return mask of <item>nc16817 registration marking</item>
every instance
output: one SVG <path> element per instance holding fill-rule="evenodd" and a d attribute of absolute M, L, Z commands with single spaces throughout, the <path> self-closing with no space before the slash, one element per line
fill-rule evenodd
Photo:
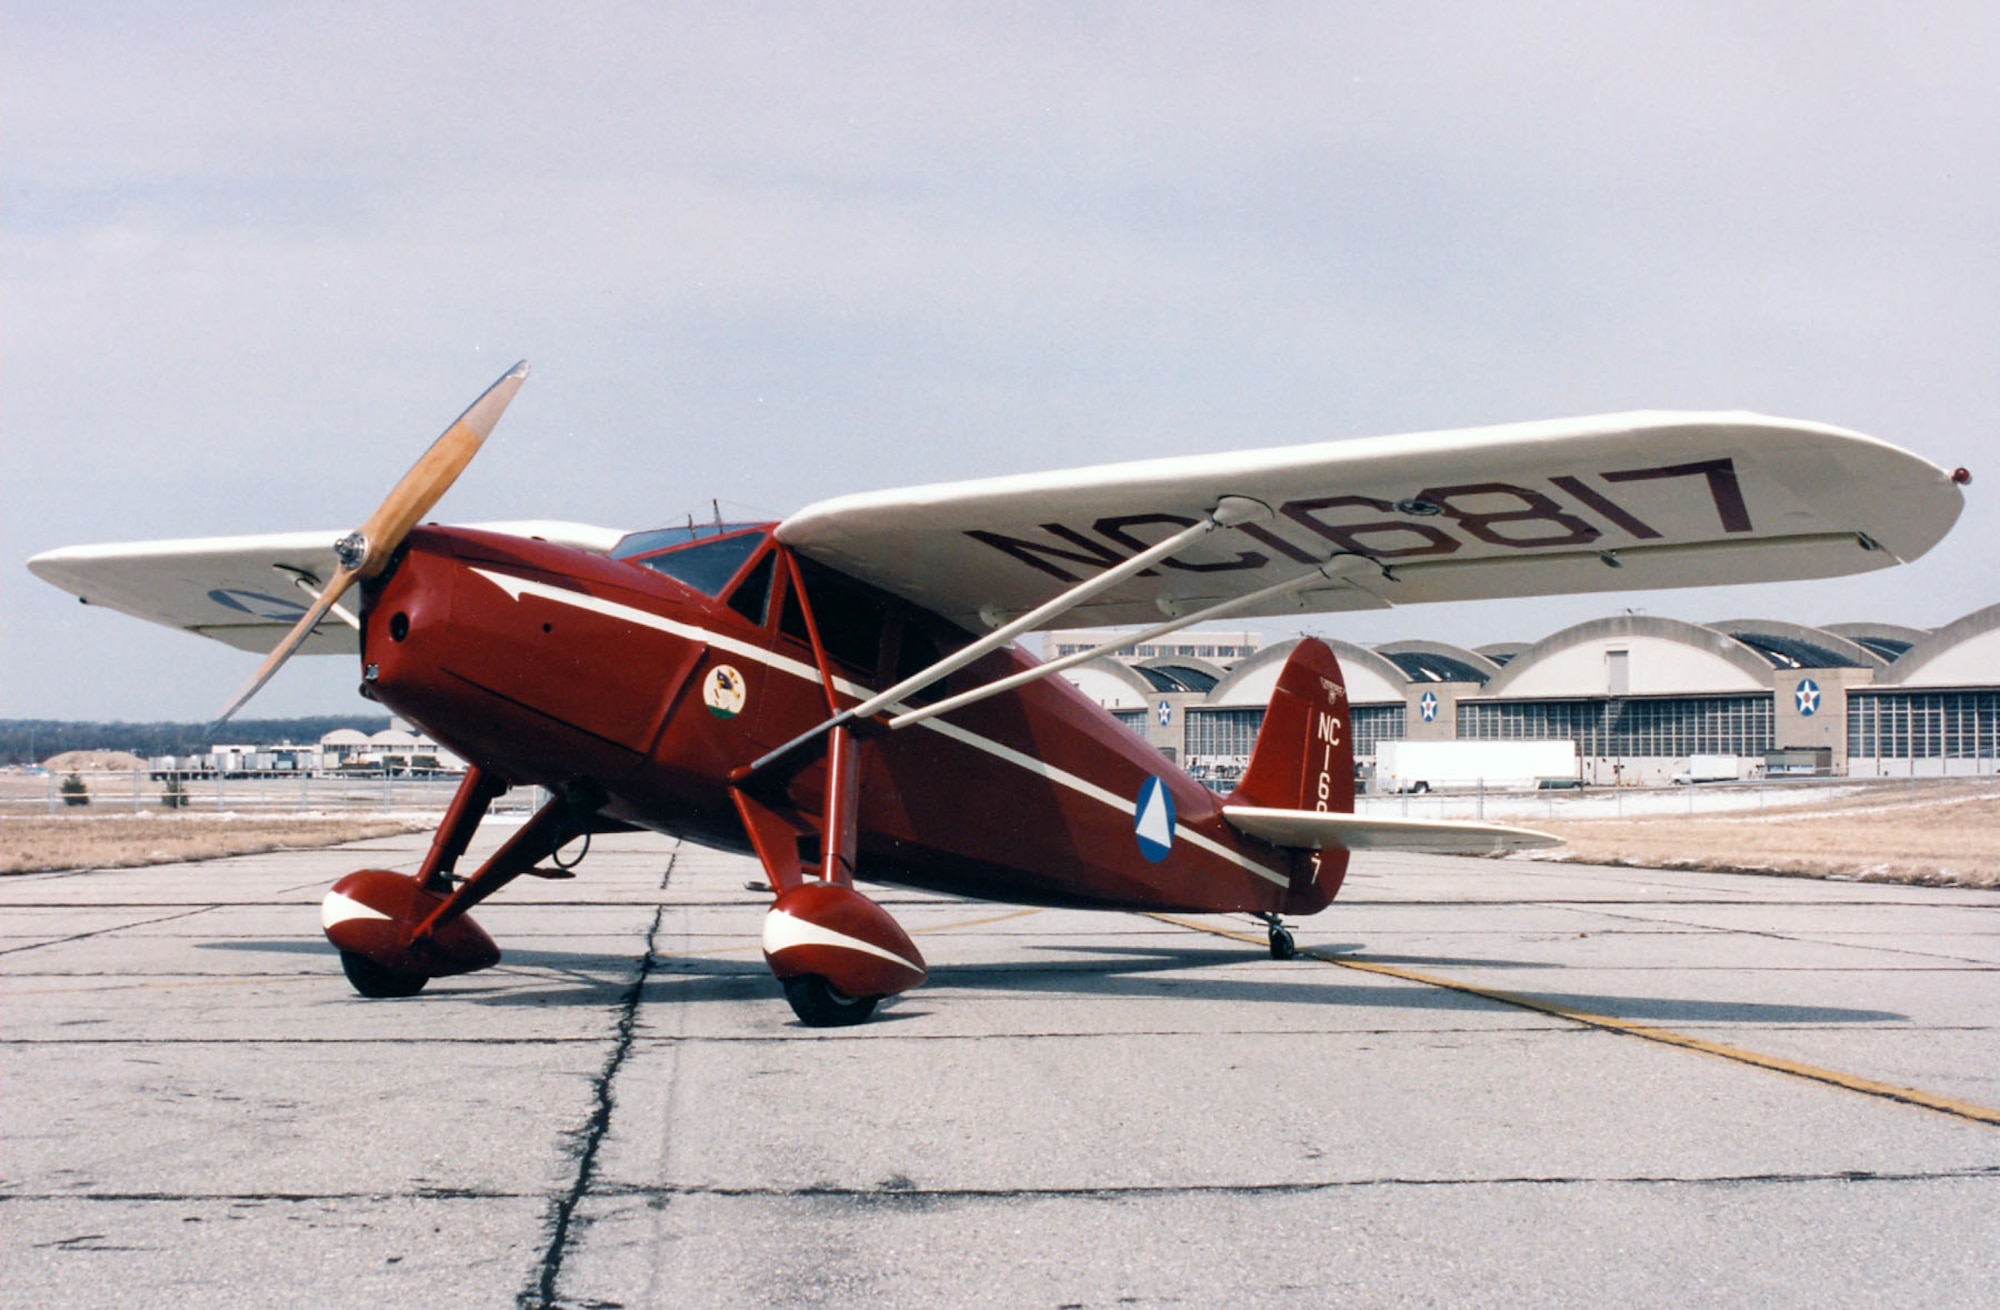
<path fill-rule="evenodd" d="M 1569 501 L 1538 488 L 1493 480 L 1427 487 L 1398 501 L 1356 494 L 1295 499 L 1277 506 L 1278 519 L 1294 528 L 1291 538 L 1256 522 L 1235 529 L 1266 550 L 1298 563 L 1317 564 L 1327 552 L 1293 540 L 1301 530 L 1343 551 L 1384 561 L 1451 555 L 1473 541 L 1512 550 L 1586 547 L 1614 532 L 1632 540 L 1655 540 L 1665 535 L 1619 501 L 1620 484 L 1676 481 L 1712 504 L 1721 533 L 1752 533 L 1753 524 L 1732 459 L 1725 457 L 1673 465 L 1598 472 L 1596 485 L 1575 474 L 1552 476 L 1546 482 Z M 1091 523 L 1092 536 L 1059 522 L 1039 525 L 1047 538 L 1037 540 L 984 530 L 969 530 L 965 534 L 1023 563 L 1070 583 L 1082 580 L 1071 566 L 1092 570 L 1111 567 L 1152 544 L 1134 531 L 1151 525 L 1174 530 L 1196 522 L 1185 515 L 1164 512 L 1108 516 Z M 1261 569 L 1272 561 L 1265 550 L 1246 549 L 1230 558 L 1199 563 L 1168 556 L 1163 567 L 1180 572 L 1224 572 Z"/>

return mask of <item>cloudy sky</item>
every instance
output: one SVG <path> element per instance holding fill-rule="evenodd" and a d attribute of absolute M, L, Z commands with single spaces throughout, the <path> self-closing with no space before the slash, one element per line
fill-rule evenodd
<path fill-rule="evenodd" d="M 76 603 L 22 567 L 33 552 L 78 542 L 354 525 L 464 404 L 519 356 L 536 371 L 485 452 L 437 511 L 447 521 L 551 516 L 637 529 L 708 511 L 776 516 L 833 493 L 1076 464 L 1639 408 L 1742 408 L 1851 426 L 1980 475 L 1954 535 L 1917 565 L 1846 582 L 1419 608 L 1318 621 L 1348 639 L 1525 640 L 1623 606 L 1698 620 L 1752 614 L 1815 623 L 1867 618 L 1931 627 L 2000 599 L 1987 551 L 2000 521 L 2000 14 L 1994 5 L 671 5 L 27 3 L 6 10 L 0 155 L 0 717 L 203 718 L 246 676 L 254 657 Z M 256 702 L 259 715 L 362 709 L 349 660 L 299 659 Z"/>

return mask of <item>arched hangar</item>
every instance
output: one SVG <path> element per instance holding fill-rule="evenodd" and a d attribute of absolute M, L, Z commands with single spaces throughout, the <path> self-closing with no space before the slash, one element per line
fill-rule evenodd
<path fill-rule="evenodd" d="M 1774 620 L 1739 619 L 1700 624 L 1656 616 L 1620 614 L 1575 625 L 1528 644 L 1503 643 L 1468 649 L 1431 641 L 1398 641 L 1370 647 L 1330 640 L 1347 676 L 1357 757 L 1368 764 L 1381 740 L 1571 739 L 1576 745 L 1586 783 L 1662 784 L 1687 771 L 1693 757 L 1733 756 L 1755 769 L 1868 777 L 1993 774 L 2000 771 L 2000 604 L 1931 631 L 1888 624 L 1846 623 L 1817 628 Z M 1193 770 L 1226 780 L 1246 762 L 1274 682 L 1295 641 L 1286 640 L 1227 665 L 1183 658 L 1124 662 L 1105 657 L 1070 671 L 1071 680 Z"/>

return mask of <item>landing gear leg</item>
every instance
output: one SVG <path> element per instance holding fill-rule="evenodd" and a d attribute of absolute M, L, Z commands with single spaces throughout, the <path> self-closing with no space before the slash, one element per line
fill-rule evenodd
<path fill-rule="evenodd" d="M 588 833 L 602 795 L 576 789 L 552 799 L 469 877 L 461 880 L 450 873 L 492 800 L 505 785 L 497 779 L 489 780 L 475 770 L 461 789 L 420 873 L 413 877 L 382 870 L 361 870 L 337 882 L 322 905 L 322 926 L 341 956 L 344 971 L 357 993 L 370 998 L 410 996 L 421 990 L 431 977 L 466 973 L 492 966 L 502 958 L 499 949 L 465 912 L 523 873 L 538 873 L 536 862 L 554 854 L 575 834 Z"/>
<path fill-rule="evenodd" d="M 1290 931 L 1283 926 L 1280 916 L 1272 912 L 1265 912 L 1260 915 L 1268 925 L 1269 953 L 1274 960 L 1289 960 L 1295 957 L 1297 953 L 1295 941 Z"/>
<path fill-rule="evenodd" d="M 796 835 L 813 821 L 792 809 L 780 810 L 768 794 L 759 797 L 740 787 L 733 794 L 738 809 L 777 896 L 765 917 L 762 940 L 765 959 L 800 1022 L 809 1028 L 845 1026 L 865 1022 L 881 1000 L 920 985 L 928 975 L 922 956 L 901 926 L 883 909 L 853 887 L 857 847 L 860 772 L 856 741 L 844 724 L 826 732 L 826 792 L 820 827 L 820 861 L 814 877 L 802 867 Z"/>

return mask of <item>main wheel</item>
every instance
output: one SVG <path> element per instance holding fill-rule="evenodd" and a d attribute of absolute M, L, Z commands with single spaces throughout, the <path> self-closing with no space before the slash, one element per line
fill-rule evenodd
<path fill-rule="evenodd" d="M 801 1023 L 809 1027 L 847 1026 L 862 1023 L 872 1015 L 881 997 L 849 998 L 836 991 L 824 977 L 812 974 L 804 974 L 785 979 L 783 985 L 787 999 Z"/>
<path fill-rule="evenodd" d="M 1296 956 L 1296 946 L 1293 936 L 1288 929 L 1273 924 L 1269 933 L 1269 948 L 1271 957 L 1275 960 L 1290 960 Z"/>
<path fill-rule="evenodd" d="M 357 952 L 341 951 L 341 960 L 343 969 L 352 986 L 360 995 L 370 998 L 396 998 L 412 996 L 422 990 L 429 980 L 429 975 L 401 973 L 387 969 Z"/>

